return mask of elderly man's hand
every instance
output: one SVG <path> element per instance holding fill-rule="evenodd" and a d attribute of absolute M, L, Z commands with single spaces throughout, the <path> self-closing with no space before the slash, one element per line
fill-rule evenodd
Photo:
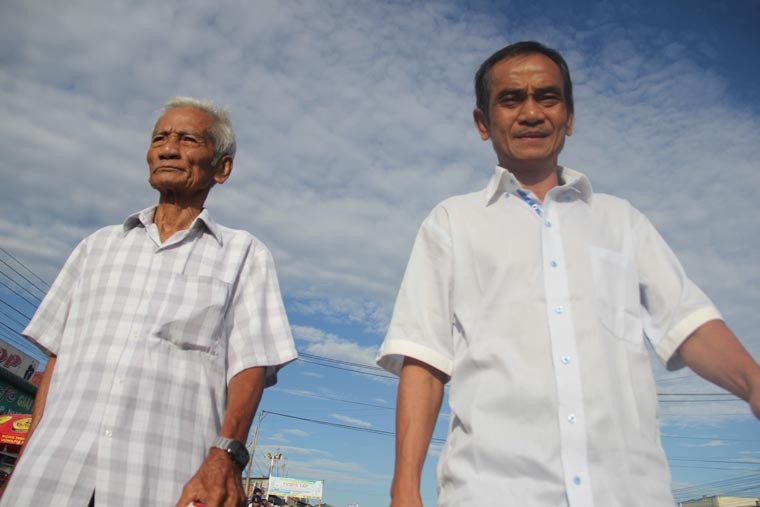
<path fill-rule="evenodd" d="M 242 485 L 241 472 L 227 455 L 225 451 L 217 448 L 211 448 L 208 455 L 197 472 L 184 487 L 180 498 L 175 507 L 187 507 L 192 501 L 201 501 L 208 507 L 239 507 L 245 505 L 246 496 Z"/>

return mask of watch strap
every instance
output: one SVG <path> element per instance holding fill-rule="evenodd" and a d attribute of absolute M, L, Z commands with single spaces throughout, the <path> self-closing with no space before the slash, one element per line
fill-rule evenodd
<path fill-rule="evenodd" d="M 213 442 L 212 446 L 226 451 L 231 460 L 243 470 L 246 466 L 249 460 L 249 453 L 245 446 L 242 442 L 229 438 L 221 436 L 217 436 Z"/>

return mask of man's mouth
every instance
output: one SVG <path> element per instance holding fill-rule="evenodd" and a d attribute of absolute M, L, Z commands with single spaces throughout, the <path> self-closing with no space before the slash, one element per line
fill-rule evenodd
<path fill-rule="evenodd" d="M 544 138 L 549 136 L 549 133 L 545 132 L 533 131 L 529 131 L 518 133 L 515 137 L 519 139 L 525 138 L 530 139 L 539 139 Z"/>

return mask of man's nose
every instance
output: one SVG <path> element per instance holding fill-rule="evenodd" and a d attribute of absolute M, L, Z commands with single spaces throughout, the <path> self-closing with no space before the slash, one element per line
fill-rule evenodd
<path fill-rule="evenodd" d="M 543 113 L 539 105 L 535 100 L 532 95 L 529 95 L 521 106 L 520 112 L 517 120 L 525 124 L 532 125 L 541 124 L 544 120 Z"/>
<path fill-rule="evenodd" d="M 179 158 L 180 154 L 179 144 L 179 136 L 173 134 L 168 136 L 167 136 L 166 140 L 159 150 L 159 158 L 164 159 Z"/>

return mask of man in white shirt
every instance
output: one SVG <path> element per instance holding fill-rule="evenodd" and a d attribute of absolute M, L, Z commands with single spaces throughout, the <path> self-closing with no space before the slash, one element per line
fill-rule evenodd
<path fill-rule="evenodd" d="M 3 506 L 44 505 L 83 507 L 87 505 L 118 506 L 175 505 L 184 507 L 197 499 L 209 507 L 244 505 L 246 497 L 240 475 L 248 460 L 245 441 L 264 387 L 274 382 L 276 369 L 297 358 L 271 255 L 264 244 L 247 232 L 223 227 L 215 222 L 203 205 L 213 185 L 224 183 L 231 174 L 236 141 L 227 113 L 207 102 L 177 96 L 166 103 L 154 127 L 147 155 L 150 185 L 160 193 L 159 204 L 128 216 L 123 224 L 106 227 L 85 238 L 75 249 L 23 334 L 51 354 L 36 396 L 28 442 L 1 501 Z"/>
<path fill-rule="evenodd" d="M 558 156 L 573 127 L 572 85 L 567 65 L 559 53 L 536 42 L 520 42 L 504 48 L 485 61 L 476 75 L 475 125 L 484 140 L 491 140 L 499 164 L 484 191 L 448 198 L 433 210 L 420 228 L 398 296 L 390 328 L 378 356 L 378 364 L 400 375 L 397 408 L 396 464 L 391 492 L 393 507 L 421 505 L 419 490 L 421 470 L 441 403 L 444 383 L 450 381 L 449 401 L 451 412 L 449 434 L 438 464 L 438 501 L 444 507 L 474 502 L 480 505 L 599 507 L 672 507 L 669 468 L 660 443 L 655 385 L 643 336 L 670 369 L 686 366 L 749 402 L 755 415 L 760 417 L 760 369 L 727 327 L 713 304 L 686 276 L 674 255 L 646 218 L 622 199 L 592 192 L 589 180 L 581 173 L 558 165 Z"/>

